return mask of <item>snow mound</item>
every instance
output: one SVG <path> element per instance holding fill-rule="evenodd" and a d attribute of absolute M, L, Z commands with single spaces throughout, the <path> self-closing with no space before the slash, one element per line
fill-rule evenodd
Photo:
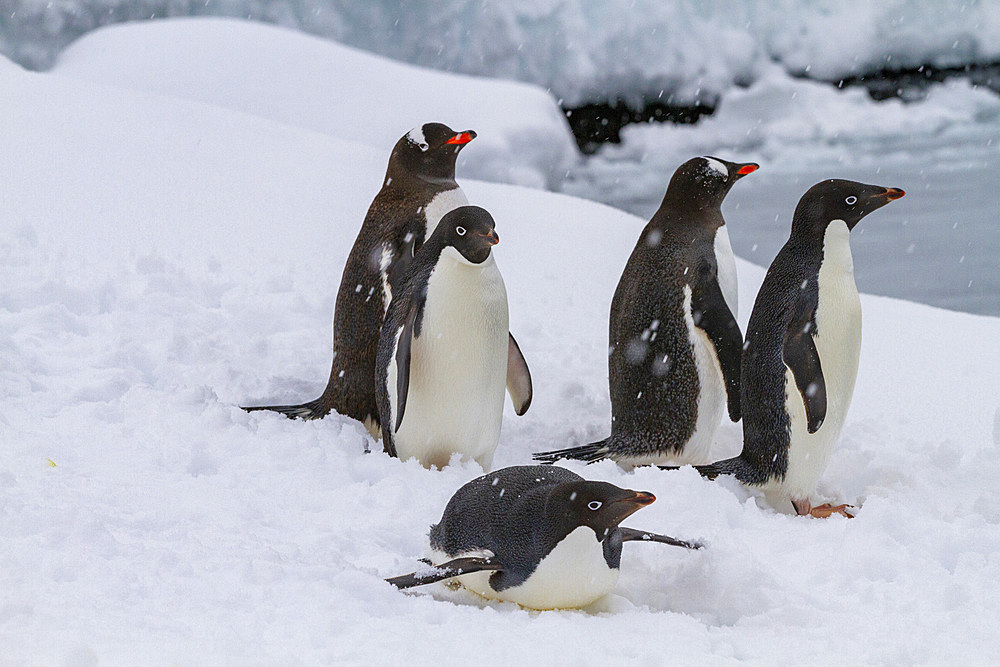
<path fill-rule="evenodd" d="M 768 63 L 777 62 L 789 73 L 831 80 L 872 71 L 930 65 L 947 67 L 1000 61 L 1000 0 L 953 3 L 906 0 L 747 0 L 738 3 L 716 0 L 634 0 L 628 3 L 588 0 L 516 0 L 477 4 L 465 0 L 419 3 L 379 0 L 357 3 L 322 0 L 228 0 L 224 2 L 186 3 L 173 0 L 64 0 L 54 4 L 28 0 L 13 0 L 0 30 L 0 47 L 36 67 L 47 67 L 59 49 L 78 35 L 110 22 L 172 16 L 215 14 L 280 24 L 421 66 L 475 75 L 515 79 L 547 87 L 570 105 L 621 97 L 634 101 L 672 95 L 683 102 L 716 99 L 734 86 L 752 82 Z"/>
<path fill-rule="evenodd" d="M 998 396 L 1000 319 L 959 314 L 880 297 L 863 296 L 864 342 L 855 400 L 820 491 L 859 506 L 858 519 L 813 521 L 776 513 L 730 480 L 704 482 L 693 470 L 624 472 L 609 462 L 572 468 L 585 476 L 655 493 L 658 501 L 629 520 L 631 526 L 707 542 L 700 553 L 629 543 L 616 592 L 584 611 L 533 613 L 437 585 L 402 594 L 381 579 L 413 570 L 426 547 L 426 531 L 457 487 L 483 472 L 471 463 L 433 471 L 380 454 L 360 424 L 336 415 L 312 423 L 239 410 L 238 403 L 257 398 L 309 398 L 321 391 L 329 365 L 331 312 L 344 260 L 384 170 L 385 149 L 219 107 L 51 74 L 34 74 L 0 64 L 0 86 L 9 102 L 0 116 L 2 195 L 0 210 L 0 536 L 0 645 L 7 660 L 38 663 L 299 662 L 311 663 L 484 662 L 662 662 L 668 637 L 670 659 L 680 662 L 942 663 L 1000 661 L 995 635 L 1000 619 L 1000 400 Z M 537 190 L 468 180 L 467 168 L 458 175 L 471 201 L 492 211 L 502 240 L 495 252 L 509 291 L 512 327 L 534 375 L 534 404 L 522 419 L 508 408 L 495 465 L 527 463 L 530 453 L 603 437 L 610 423 L 606 358 L 608 308 L 616 282 L 644 221 L 605 206 Z M 744 326 L 764 269 L 738 262 Z M 726 423 L 719 434 L 719 455 L 739 449 L 739 427 Z M 392 117 L 369 131 L 391 137 L 404 122 Z M 740 185 L 768 199 L 766 181 L 745 180 Z"/>
<path fill-rule="evenodd" d="M 212 104 L 373 146 L 387 153 L 402 134 L 427 122 L 443 122 L 457 130 L 474 128 L 480 135 L 460 156 L 459 172 L 478 178 L 537 187 L 553 187 L 577 158 L 575 144 L 565 119 L 551 95 L 531 84 L 492 81 L 426 70 L 283 29 L 242 21 L 211 19 L 180 19 L 118 25 L 90 33 L 65 50 L 52 72 L 97 82 Z"/>

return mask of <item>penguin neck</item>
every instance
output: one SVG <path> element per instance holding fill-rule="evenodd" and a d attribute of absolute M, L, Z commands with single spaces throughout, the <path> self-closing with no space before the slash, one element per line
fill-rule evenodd
<path fill-rule="evenodd" d="M 717 203 L 698 203 L 689 198 L 670 199 L 668 190 L 668 195 L 656 213 L 650 221 L 649 226 L 665 232 L 673 231 L 678 232 L 697 230 L 705 230 L 711 239 L 718 228 L 722 227 L 725 223 L 721 210 L 721 206 Z"/>
<path fill-rule="evenodd" d="M 450 174 L 434 175 L 407 168 L 392 159 L 388 165 L 382 187 L 392 187 L 422 189 L 429 186 L 437 190 L 446 190 L 459 187 L 455 178 L 455 167 L 451 165 Z"/>

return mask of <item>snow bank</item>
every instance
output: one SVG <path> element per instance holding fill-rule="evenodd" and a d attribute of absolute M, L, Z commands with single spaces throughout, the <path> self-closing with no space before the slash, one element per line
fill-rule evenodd
<path fill-rule="evenodd" d="M 309 424 L 235 407 L 253 398 L 306 398 L 321 391 L 329 365 L 331 312 L 343 261 L 382 176 L 386 152 L 323 133 L 206 105 L 0 65 L 0 87 L 10 101 L 1 115 L 0 189 L 0 441 L 0 644 L 7 660 L 72 663 L 273 662 L 464 663 L 471 662 L 787 662 L 987 662 L 1000 660 L 995 634 L 1000 618 L 1000 394 L 999 319 L 958 314 L 884 298 L 864 296 L 864 344 L 855 401 L 820 491 L 859 506 L 858 519 L 815 521 L 775 513 L 729 480 L 704 482 L 692 470 L 623 472 L 609 462 L 575 468 L 580 474 L 655 493 L 659 500 L 630 519 L 629 525 L 708 542 L 702 553 L 629 543 L 617 592 L 585 611 L 531 613 L 435 585 L 404 595 L 381 580 L 411 570 L 451 492 L 481 472 L 474 464 L 430 471 L 363 450 L 373 446 L 361 425 L 336 415 Z M 512 327 L 532 368 L 536 391 L 532 409 L 521 419 L 508 410 L 495 464 L 527 463 L 531 452 L 577 443 L 607 434 L 606 317 L 615 284 L 644 221 L 602 205 L 525 188 L 471 181 L 458 173 L 470 199 L 493 212 L 502 241 L 495 251 L 510 295 Z M 743 324 L 764 270 L 739 261 Z M 726 423 L 719 436 L 719 455 L 739 449 L 739 428 Z M 740 183 L 766 200 L 765 180 Z"/>
<path fill-rule="evenodd" d="M 779 62 L 787 72 L 831 80 L 866 72 L 931 64 L 942 67 L 995 62 L 1000 58 L 1000 1 L 990 0 L 950 3 L 903 0 L 748 0 L 738 3 L 716 0 L 635 0 L 629 3 L 586 0 L 522 0 L 488 3 L 453 0 L 431 3 L 401 3 L 391 0 L 357 3 L 328 0 L 231 0 L 201 3 L 172 0 L 145 0 L 140 5 L 122 0 L 65 0 L 55 3 L 15 0 L 0 34 L 0 48 L 37 67 L 48 67 L 58 49 L 80 34 L 110 22 L 192 14 L 210 14 L 253 19 L 299 29 L 400 60 L 460 73 L 515 79 L 545 86 L 572 105 L 622 96 L 633 101 L 665 94 L 689 102 L 716 98 L 736 84 L 751 83 L 769 62 Z"/>
<path fill-rule="evenodd" d="M 566 121 L 551 95 L 531 85 L 432 72 L 364 53 L 341 45 L 286 30 L 247 22 L 210 19 L 194 19 L 123 24 L 90 33 L 66 50 L 53 70 L 57 74 L 216 105 L 373 146 L 386 153 L 407 130 L 431 121 L 443 122 L 456 129 L 474 128 L 480 135 L 460 156 L 459 171 L 474 177 L 537 187 L 553 187 L 576 159 L 576 147 Z"/>

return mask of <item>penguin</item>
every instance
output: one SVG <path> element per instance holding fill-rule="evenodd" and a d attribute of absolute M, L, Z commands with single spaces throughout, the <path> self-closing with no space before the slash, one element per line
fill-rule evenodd
<path fill-rule="evenodd" d="M 377 398 L 385 452 L 404 460 L 415 457 L 422 465 L 444 467 L 455 453 L 476 461 L 488 471 L 500 436 L 505 384 L 516 388 L 511 393 L 517 415 L 524 414 L 531 402 L 531 381 L 527 364 L 509 331 L 507 293 L 491 249 L 499 240 L 491 214 L 477 206 L 462 206 L 446 214 L 412 260 L 407 278 L 392 300 L 379 339 L 377 362 Z"/>
<path fill-rule="evenodd" d="M 457 155 L 477 134 L 471 130 L 457 132 L 442 123 L 427 123 L 401 137 L 392 150 L 382 188 L 373 200 L 345 265 L 335 305 L 332 367 L 327 386 L 320 398 L 300 405 L 242 407 L 246 411 L 267 410 L 279 412 L 292 418 L 315 419 L 324 417 L 332 410 L 363 422 L 376 440 L 381 433 L 375 394 L 375 363 L 379 332 L 394 291 L 398 288 L 412 255 L 431 234 L 443 215 L 454 208 L 468 204 L 467 198 L 454 179 Z"/>
<path fill-rule="evenodd" d="M 759 290 L 749 322 L 741 374 L 744 443 L 740 456 L 697 468 L 706 477 L 732 473 L 743 483 L 761 489 L 774 507 L 790 500 L 796 514 L 827 518 L 835 513 L 850 517 L 847 505 L 811 505 L 811 499 L 842 429 L 852 398 L 859 362 L 861 339 L 861 305 L 854 278 L 849 232 L 868 214 L 906 194 L 900 189 L 830 178 L 813 186 L 802 196 L 795 210 L 789 239 L 773 261 Z"/>
<path fill-rule="evenodd" d="M 589 481 L 559 466 L 513 466 L 484 475 L 462 486 L 448 502 L 440 522 L 431 527 L 429 538 L 432 556 L 426 569 L 386 580 L 401 589 L 457 577 L 459 584 L 489 599 L 513 602 L 534 610 L 584 607 L 611 591 L 618 581 L 623 542 L 636 540 L 663 543 L 689 549 L 702 549 L 701 544 L 620 526 L 621 521 L 656 500 L 652 493 L 623 489 L 607 482 Z"/>
<path fill-rule="evenodd" d="M 736 181 L 758 169 L 756 163 L 735 163 L 707 156 L 692 158 L 680 166 L 673 175 L 661 205 L 643 231 L 625 267 L 611 304 L 609 334 L 609 379 L 612 414 L 611 436 L 603 440 L 583 446 L 535 454 L 535 460 L 551 463 L 563 457 L 593 462 L 608 457 L 625 466 L 665 463 L 708 463 L 714 433 L 726 411 L 733 422 L 740 421 L 740 363 L 743 339 L 737 321 L 737 285 L 735 261 L 721 209 L 722 202 Z"/>

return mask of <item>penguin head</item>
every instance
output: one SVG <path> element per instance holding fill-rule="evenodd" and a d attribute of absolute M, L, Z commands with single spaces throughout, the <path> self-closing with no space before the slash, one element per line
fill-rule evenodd
<path fill-rule="evenodd" d="M 440 238 L 445 250 L 454 249 L 461 260 L 473 264 L 481 264 L 490 257 L 492 247 L 500 241 L 495 229 L 495 222 L 489 212 L 479 206 L 464 206 L 454 209 L 441 218 L 432 236 Z"/>
<path fill-rule="evenodd" d="M 439 123 L 427 123 L 419 127 L 415 128 L 399 139 L 391 153 L 385 186 L 393 180 L 414 177 L 433 183 L 455 182 L 455 167 L 458 154 L 464 146 L 477 136 L 475 132 L 471 130 L 456 132 L 446 125 Z"/>
<path fill-rule="evenodd" d="M 679 167 L 671 178 L 664 201 L 696 208 L 718 208 L 736 181 L 758 169 L 759 165 L 755 163 L 735 163 L 711 156 L 701 156 L 690 159 Z"/>
<path fill-rule="evenodd" d="M 849 229 L 853 229 L 863 217 L 894 200 L 903 197 L 906 193 L 901 189 L 867 184 L 841 179 L 828 179 L 813 186 L 804 194 L 797 205 L 793 219 L 793 233 L 822 236 L 831 222 L 839 220 L 844 221 Z"/>
<path fill-rule="evenodd" d="M 603 541 L 626 518 L 643 507 L 655 501 L 655 496 L 651 493 L 620 488 L 607 482 L 581 480 L 558 485 L 553 491 L 545 508 L 552 518 L 564 524 L 571 530 L 580 526 L 587 526 L 594 530 L 598 540 Z"/>

